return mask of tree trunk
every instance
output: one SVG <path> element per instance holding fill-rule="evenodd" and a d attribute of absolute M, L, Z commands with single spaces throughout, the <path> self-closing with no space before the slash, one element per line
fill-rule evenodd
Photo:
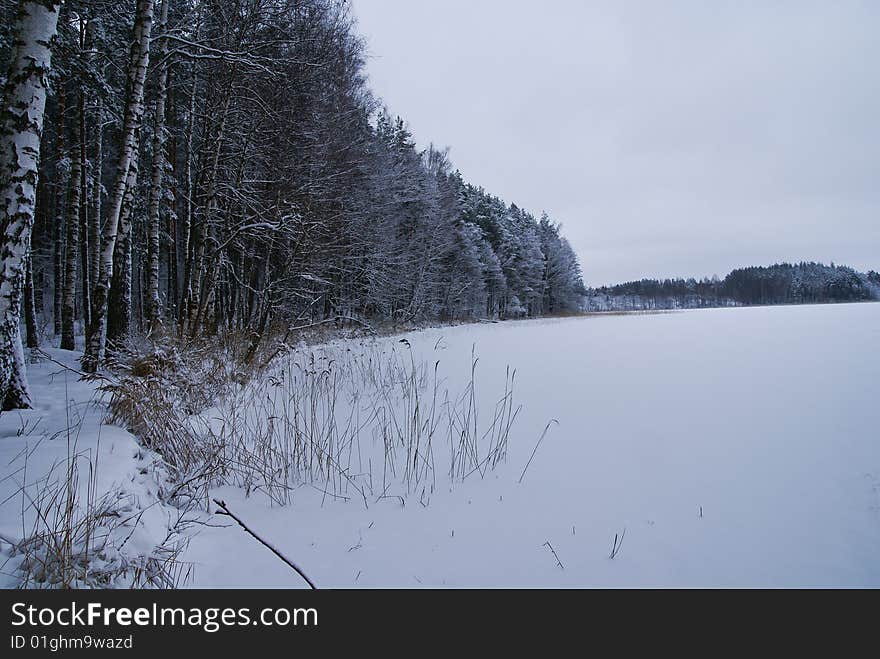
<path fill-rule="evenodd" d="M 0 232 L 3 242 L 0 258 L 0 396 L 3 410 L 25 409 L 31 406 L 20 328 L 20 318 L 39 173 L 39 159 L 51 56 L 50 44 L 56 32 L 60 2 L 45 0 L 24 0 L 20 5 L 16 20 L 16 34 L 0 114 Z"/>
<path fill-rule="evenodd" d="M 114 267 L 109 294 L 109 302 L 106 333 L 106 344 L 111 351 L 117 350 L 129 337 L 132 321 L 132 243 L 131 238 L 132 222 L 139 171 L 139 164 L 136 156 L 132 161 L 126 185 L 126 192 L 120 218 L 120 227 L 116 242 L 114 257 Z"/>
<path fill-rule="evenodd" d="M 90 111 L 91 137 L 93 152 L 91 167 L 92 194 L 89 203 L 89 225 L 88 232 L 89 250 L 88 265 L 90 289 L 89 296 L 89 321 L 85 327 L 89 327 L 91 320 L 91 291 L 98 279 L 100 267 L 101 237 L 102 193 L 103 169 L 103 118 L 102 103 L 100 95 L 96 94 Z M 97 28 L 97 21 L 92 19 L 87 26 L 87 43 L 92 50 L 96 43 L 95 32 Z M 89 61 L 94 62 L 94 55 L 90 50 Z"/>
<path fill-rule="evenodd" d="M 93 291 L 94 285 L 98 278 L 100 269 L 101 237 L 102 191 L 103 151 L 102 129 L 100 123 L 102 119 L 100 105 L 98 105 L 95 112 L 94 119 L 96 123 L 94 138 L 94 155 L 91 165 L 93 169 L 92 180 L 92 192 L 89 213 L 89 279 Z"/>
<path fill-rule="evenodd" d="M 24 295 L 26 334 L 27 348 L 34 349 L 39 348 L 39 338 L 37 328 L 35 296 L 34 292 L 33 263 L 33 251 L 28 254 L 26 269 L 26 279 Z"/>
<path fill-rule="evenodd" d="M 89 245 L 89 205 L 88 185 L 89 177 L 87 143 L 85 94 L 79 93 L 78 119 L 80 166 L 80 215 L 81 225 L 79 231 L 80 240 L 81 278 L 82 316 L 84 324 L 87 328 L 90 318 L 90 296 L 91 284 L 89 266 L 89 258 L 90 254 Z M 80 44 L 81 50 L 85 51 L 87 47 L 86 24 L 84 20 L 80 18 Z M 89 52 L 84 56 L 87 62 L 94 58 Z"/>
<path fill-rule="evenodd" d="M 170 318 L 176 318 L 179 300 L 179 231 L 176 211 L 167 214 L 166 232 L 169 237 L 166 256 L 168 265 L 167 282 L 167 310 L 166 315 Z M 174 136 L 169 147 L 169 160 L 174 171 L 172 176 L 170 191 L 174 210 L 180 206 L 177 202 L 179 191 L 175 183 L 178 175 L 177 170 L 178 144 L 177 137 Z"/>
<path fill-rule="evenodd" d="M 194 262 L 194 252 L 192 248 L 192 237 L 195 184 L 193 178 L 194 144 L 196 99 L 198 87 L 198 78 L 194 67 L 193 69 L 187 120 L 186 143 L 186 158 L 185 177 L 186 191 L 182 233 L 184 269 L 182 292 L 182 298 L 178 311 L 179 331 L 181 338 L 185 330 L 189 314 L 188 310 L 192 297 L 192 286 Z"/>
<path fill-rule="evenodd" d="M 146 319 L 148 331 L 152 332 L 156 330 L 160 319 L 159 270 L 160 230 L 162 188 L 165 168 L 165 129 L 166 95 L 168 72 L 166 57 L 168 49 L 166 39 L 161 39 L 158 55 L 160 66 L 157 84 L 155 118 L 152 149 L 153 153 L 148 215 L 148 262 L 146 294 Z M 169 0 L 163 0 L 160 15 L 160 23 L 163 33 L 168 19 Z"/>
<path fill-rule="evenodd" d="M 91 322 L 86 336 L 86 351 L 82 362 L 85 372 L 94 372 L 103 358 L 106 346 L 106 333 L 109 291 L 114 268 L 114 258 L 120 225 L 122 205 L 132 161 L 137 149 L 137 129 L 142 119 L 144 86 L 149 60 L 149 51 L 153 12 L 153 0 L 138 0 L 133 41 L 129 60 L 128 85 L 124 115 L 121 146 L 114 185 L 110 198 L 107 217 L 102 237 L 99 275 L 92 296 Z"/>
<path fill-rule="evenodd" d="M 194 228 L 193 240 L 195 240 L 192 294 L 189 311 L 189 332 L 191 337 L 196 337 L 201 326 L 209 305 L 213 300 L 214 287 L 216 283 L 214 260 L 207 253 L 206 244 L 213 238 L 214 218 L 218 206 L 216 189 L 219 175 L 219 166 L 232 96 L 231 92 L 225 95 L 221 117 L 218 125 L 204 197 L 204 205 L 201 220 Z"/>
<path fill-rule="evenodd" d="M 44 310 L 43 288 L 45 279 L 43 270 L 44 260 L 40 258 L 41 250 L 47 243 L 47 236 L 51 246 L 52 235 L 48 233 L 50 227 L 54 227 L 55 222 L 50 220 L 51 212 L 49 178 L 46 173 L 46 168 L 50 160 L 46 137 L 41 142 L 40 173 L 38 185 L 33 229 L 31 239 L 30 260 L 27 267 L 25 297 L 25 314 L 27 330 L 27 345 L 30 349 L 39 347 L 39 337 L 37 333 L 37 313 L 42 314 Z M 35 261 L 37 270 L 35 274 Z M 27 307 L 32 305 L 32 310 Z M 30 291 L 26 288 L 30 285 Z"/>
<path fill-rule="evenodd" d="M 62 329 L 61 334 L 61 350 L 75 350 L 75 324 L 77 269 L 77 262 L 80 256 L 79 251 L 80 226 L 81 222 L 81 143 L 78 124 L 74 131 L 73 148 L 71 159 L 72 163 L 68 196 L 68 210 L 66 218 L 66 236 L 64 281 L 61 312 Z"/>
<path fill-rule="evenodd" d="M 66 186 L 66 180 L 63 174 L 67 169 L 56 166 L 56 179 L 54 183 L 56 189 L 53 258 L 53 323 L 55 336 L 61 336 L 61 315 L 64 274 L 64 216 L 66 209 L 64 202 Z M 66 97 L 65 82 L 62 77 L 58 82 L 58 119 L 56 131 L 56 155 L 58 164 L 66 159 L 65 134 Z"/>

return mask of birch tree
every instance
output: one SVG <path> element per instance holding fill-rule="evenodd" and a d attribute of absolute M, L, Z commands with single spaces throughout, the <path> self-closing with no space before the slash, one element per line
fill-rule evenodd
<path fill-rule="evenodd" d="M 98 278 L 100 267 L 102 198 L 103 150 L 103 107 L 101 93 L 96 93 L 91 103 L 89 114 L 92 153 L 90 159 L 91 194 L 88 203 L 88 280 L 89 285 L 88 296 L 84 298 L 84 305 L 88 305 L 88 316 L 86 326 L 90 323 L 91 305 L 91 290 Z M 99 19 L 93 18 L 88 21 L 86 32 L 86 45 L 88 49 L 87 62 L 90 68 L 95 67 Z M 95 71 L 98 77 L 103 78 L 101 71 Z"/>
<path fill-rule="evenodd" d="M 20 327 L 22 300 L 35 208 L 39 169 L 39 160 L 49 73 L 51 66 L 51 42 L 56 32 L 61 2 L 49 0 L 22 0 L 17 16 L 16 36 L 5 86 L 3 104 L 0 108 L 0 228 L 2 232 L 2 252 L 0 256 L 0 393 L 3 411 L 31 407 Z"/>
<path fill-rule="evenodd" d="M 166 159 L 165 157 L 166 131 L 165 123 L 168 71 L 167 57 L 168 53 L 167 39 L 162 39 L 158 52 L 159 70 L 156 93 L 152 148 L 153 161 L 152 163 L 148 215 L 148 270 L 146 300 L 146 318 L 150 331 L 155 330 L 159 322 L 160 312 L 160 303 L 159 290 L 161 201 Z M 167 28 L 169 0 L 162 0 L 160 15 L 160 26 L 163 33 Z"/>
<path fill-rule="evenodd" d="M 501 318 L 578 309 L 583 288 L 576 256 L 551 219 L 542 220 L 462 180 L 443 149 L 420 150 L 402 118 L 390 116 L 366 85 L 364 41 L 357 34 L 349 0 L 67 0 L 54 54 L 54 95 L 46 112 L 55 147 L 45 148 L 37 206 L 37 256 L 25 303 L 29 329 L 40 320 L 42 295 L 56 291 L 55 318 L 63 345 L 72 349 L 80 316 L 86 321 L 85 371 L 95 370 L 110 349 L 123 357 L 130 337 L 168 341 L 161 324 L 173 320 L 178 338 L 245 337 L 247 359 L 252 359 L 265 338 L 301 323 L 415 322 L 438 319 Z M 0 58 L 9 58 L 10 0 L 0 3 Z M 56 272 L 51 267 L 53 242 L 56 249 Z"/>
<path fill-rule="evenodd" d="M 92 297 L 91 321 L 86 334 L 86 349 L 82 364 L 85 372 L 94 372 L 103 358 L 106 345 L 106 330 L 109 293 L 114 266 L 114 258 L 124 196 L 132 162 L 137 150 L 137 130 L 142 119 L 143 109 L 144 86 L 149 62 L 150 43 L 153 14 L 153 0 L 138 0 L 130 55 L 121 145 L 114 184 L 109 201 L 101 243 L 100 269 Z"/>

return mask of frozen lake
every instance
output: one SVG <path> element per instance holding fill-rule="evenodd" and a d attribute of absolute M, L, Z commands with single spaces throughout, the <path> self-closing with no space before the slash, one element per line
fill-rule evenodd
<path fill-rule="evenodd" d="M 426 509 L 413 500 L 371 503 L 323 501 L 319 493 L 303 488 L 288 508 L 269 508 L 264 498 L 247 498 L 231 487 L 218 493 L 258 532 L 301 565 L 322 587 L 801 587 L 880 587 L 880 304 L 691 311 L 665 314 L 588 317 L 437 329 L 407 335 L 418 358 L 439 365 L 450 389 L 469 377 L 472 347 L 479 358 L 477 385 L 482 414 L 489 415 L 503 388 L 506 366 L 516 367 L 515 398 L 523 407 L 512 432 L 509 460 L 499 470 L 438 492 Z M 194 540 L 186 558 L 196 563 L 194 586 L 290 587 L 302 585 L 297 576 L 237 528 L 207 528 Z M 549 420 L 556 419 L 521 484 L 516 482 Z M 625 532 L 621 549 L 613 561 L 610 556 L 614 539 Z"/>

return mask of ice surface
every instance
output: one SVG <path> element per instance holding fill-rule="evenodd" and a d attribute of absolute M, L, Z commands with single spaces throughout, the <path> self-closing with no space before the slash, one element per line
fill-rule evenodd
<path fill-rule="evenodd" d="M 525 406 L 514 429 L 509 464 L 485 478 L 442 490 L 425 509 L 413 498 L 402 508 L 399 502 L 322 502 L 322 494 L 302 488 L 289 508 L 269 508 L 264 499 L 228 488 L 218 492 L 231 508 L 324 587 L 857 587 L 880 586 L 880 304 L 735 309 L 519 322 L 438 329 L 407 335 L 416 354 L 431 362 L 438 360 L 449 383 L 468 378 L 472 346 L 480 358 L 478 387 L 486 415 L 503 387 L 505 366 L 516 367 L 516 399 Z M 206 587 L 301 587 L 297 575 L 236 527 L 206 529 L 194 540 L 186 557 L 196 563 L 194 585 Z M 521 485 L 516 482 L 545 425 L 557 418 Z M 609 559 L 615 537 L 627 531 L 617 558 Z M 550 543 L 565 568 L 561 570 L 545 543 Z"/>

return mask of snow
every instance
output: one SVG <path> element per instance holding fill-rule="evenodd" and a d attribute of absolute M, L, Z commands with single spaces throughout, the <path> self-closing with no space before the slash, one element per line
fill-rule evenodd
<path fill-rule="evenodd" d="M 436 329 L 407 335 L 417 361 L 436 362 L 450 389 L 462 390 L 470 372 L 472 347 L 479 358 L 477 387 L 484 419 L 501 395 L 507 365 L 517 368 L 515 397 L 524 406 L 513 428 L 508 462 L 481 480 L 477 475 L 458 485 L 443 484 L 426 508 L 417 499 L 370 501 L 334 501 L 310 488 L 299 489 L 288 507 L 269 507 L 265 498 L 227 487 L 214 493 L 266 540 L 300 565 L 320 587 L 880 587 L 880 411 L 877 375 L 880 371 L 880 304 L 704 310 L 652 315 L 615 315 Z M 192 542 L 185 558 L 194 563 L 194 587 L 302 587 L 299 577 L 236 526 L 205 528 Z M 544 428 L 554 418 L 560 423 L 551 427 L 522 482 L 517 482 Z M 615 537 L 626 534 L 615 560 L 610 559 Z M 399 346 L 397 337 L 378 340 L 386 347 Z M 353 343 L 320 350 L 360 349 Z"/>
<path fill-rule="evenodd" d="M 166 536 L 170 520 L 176 519 L 176 512 L 159 504 L 158 493 L 164 471 L 159 457 L 139 445 L 135 437 L 121 428 L 103 425 L 106 409 L 95 383 L 81 381 L 77 372 L 80 354 L 56 349 L 45 349 L 49 358 L 27 366 L 35 409 L 2 413 L 0 417 L 0 588 L 17 587 L 19 575 L 15 573 L 22 554 L 10 555 L 10 546 L 46 529 L 36 519 L 32 502 L 41 502 L 63 482 L 69 458 L 74 458 L 78 469 L 77 508 L 80 515 L 107 493 L 113 493 L 115 510 L 131 518 L 119 527 L 117 517 L 95 534 L 99 545 L 105 533 L 115 537 L 123 547 L 121 554 L 129 560 L 149 554 Z M 90 462 L 95 467 L 90 484 Z"/>
<path fill-rule="evenodd" d="M 464 390 L 470 378 L 472 349 L 478 357 L 476 388 L 482 429 L 504 391 L 507 365 L 516 368 L 514 403 L 523 406 L 512 427 L 508 460 L 496 469 L 455 484 L 443 472 L 446 436 L 437 438 L 438 488 L 424 507 L 417 496 L 395 488 L 404 498 L 336 500 L 308 486 L 295 489 L 290 506 L 272 506 L 264 495 L 226 486 L 212 492 L 257 533 L 299 565 L 321 587 L 880 587 L 880 407 L 878 403 L 880 303 L 805 307 L 748 308 L 589 317 L 438 328 L 406 335 L 369 341 L 342 341 L 297 351 L 290 359 L 307 362 L 309 351 L 323 360 L 392 349 L 434 366 L 454 397 Z M 49 349 L 49 359 L 28 366 L 36 409 L 0 415 L 0 586 L 14 587 L 16 562 L 8 545 L 31 533 L 33 517 L 19 486 L 35 499 L 45 488 L 42 475 L 68 458 L 68 417 L 74 453 L 98 459 L 96 492 L 120 491 L 134 520 L 113 532 L 131 536 L 122 549 L 131 561 L 160 544 L 179 513 L 157 497 L 164 475 L 157 456 L 144 450 L 126 430 L 102 424 L 106 410 L 94 383 L 81 382 L 75 372 L 78 354 Z M 300 577 L 227 518 L 215 517 L 198 529 L 182 559 L 193 564 L 191 587 L 304 587 Z M 518 481 L 543 432 L 555 418 L 522 481 Z M 216 431 L 219 424 L 219 406 L 202 414 Z M 609 558 L 616 538 L 624 537 L 615 559 Z M 88 486 L 84 459 L 79 488 Z M 338 419 L 349 414 L 340 401 Z"/>

